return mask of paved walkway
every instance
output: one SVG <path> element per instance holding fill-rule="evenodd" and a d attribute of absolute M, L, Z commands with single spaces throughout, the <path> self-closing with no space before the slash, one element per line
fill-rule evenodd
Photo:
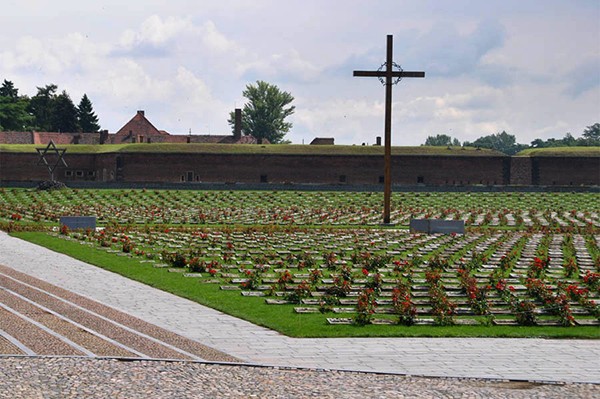
<path fill-rule="evenodd" d="M 93 299 L 251 363 L 268 365 L 383 372 L 431 376 L 483 378 L 600 383 L 600 340 L 491 339 L 443 338 L 357 338 L 303 339 L 291 338 L 175 296 L 15 238 L 0 231 L 0 263 L 53 284 Z"/>

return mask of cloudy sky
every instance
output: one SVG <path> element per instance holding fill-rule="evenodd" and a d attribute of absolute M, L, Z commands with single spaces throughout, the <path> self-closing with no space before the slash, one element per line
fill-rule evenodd
<path fill-rule="evenodd" d="M 394 87 L 393 145 L 420 145 L 430 135 L 447 134 L 464 141 L 505 130 L 526 145 L 535 138 L 562 138 L 568 131 L 578 138 L 585 127 L 600 121 L 600 3 L 596 0 L 453 0 L 251 0 L 132 0 L 126 1 L 4 0 L 0 24 L 0 80 L 11 80 L 22 94 L 35 95 L 37 87 L 53 83 L 70 94 L 76 105 L 85 92 L 91 100 L 104 128 L 114 133 L 141 108 L 156 127 L 177 134 L 229 134 L 228 113 L 246 102 L 241 93 L 246 85 L 264 79 L 295 96 L 296 113 L 291 117 L 294 127 L 287 137 L 295 144 L 308 143 L 315 137 L 334 137 L 336 144 L 374 144 L 376 136 L 383 136 L 384 88 L 376 78 L 354 78 L 351 71 L 377 69 L 385 60 L 386 34 L 394 34 L 394 61 L 405 70 L 424 70 L 426 79 L 405 79 Z"/>

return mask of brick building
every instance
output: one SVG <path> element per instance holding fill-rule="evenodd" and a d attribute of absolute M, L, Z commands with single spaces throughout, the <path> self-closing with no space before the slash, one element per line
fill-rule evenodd
<path fill-rule="evenodd" d="M 130 121 L 129 121 L 114 134 L 104 131 L 96 133 L 70 133 L 48 132 L 0 132 L 0 144 L 28 144 L 45 145 L 52 141 L 57 145 L 76 144 L 111 144 L 134 143 L 208 143 L 231 144 L 258 144 L 257 139 L 250 135 L 242 136 L 239 128 L 233 135 L 173 135 L 166 131 L 157 129 L 146 117 L 144 110 L 138 110 Z"/>

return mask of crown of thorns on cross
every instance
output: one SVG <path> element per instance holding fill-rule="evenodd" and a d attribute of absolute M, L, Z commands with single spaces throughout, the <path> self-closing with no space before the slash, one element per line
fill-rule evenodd
<path fill-rule="evenodd" d="M 40 156 L 37 165 L 45 165 L 47 168 L 51 178 L 51 180 L 54 180 L 54 170 L 61 164 L 66 167 L 68 166 L 64 159 L 64 155 L 67 149 L 62 148 L 58 149 L 52 139 L 45 148 L 36 148 L 36 150 Z M 46 155 L 56 156 L 56 160 L 53 164 L 47 159 Z"/>
<path fill-rule="evenodd" d="M 396 68 L 395 69 L 399 72 L 403 72 L 403 70 L 401 66 L 395 62 L 392 62 L 392 69 Z M 399 83 L 402 79 L 401 73 L 399 77 L 398 75 L 391 83 L 391 85 L 395 85 Z M 387 66 L 387 62 L 385 62 L 378 68 L 377 72 L 381 72 L 385 70 Z M 383 76 L 378 76 L 379 81 L 385 86 L 386 85 L 386 81 Z"/>

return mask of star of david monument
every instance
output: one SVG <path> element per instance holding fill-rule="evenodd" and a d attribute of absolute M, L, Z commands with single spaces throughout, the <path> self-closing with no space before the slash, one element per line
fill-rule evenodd
<path fill-rule="evenodd" d="M 54 142 L 51 139 L 49 143 L 45 148 L 36 148 L 36 150 L 40 156 L 37 165 L 42 165 L 46 166 L 50 176 L 50 181 L 53 182 L 55 181 L 54 176 L 54 171 L 59 165 L 68 166 L 64 159 L 64 155 L 67 149 L 57 148 Z"/>
<path fill-rule="evenodd" d="M 425 78 L 425 72 L 419 71 L 405 71 L 397 64 L 393 60 L 393 35 L 387 35 L 387 41 L 386 62 L 381 65 L 378 70 L 372 71 L 364 71 L 358 70 L 354 71 L 353 76 L 358 77 L 377 77 L 386 89 L 385 99 L 384 152 L 384 205 L 383 224 L 390 224 L 391 192 L 391 130 L 392 98 L 392 86 L 400 82 L 402 78 Z"/>

